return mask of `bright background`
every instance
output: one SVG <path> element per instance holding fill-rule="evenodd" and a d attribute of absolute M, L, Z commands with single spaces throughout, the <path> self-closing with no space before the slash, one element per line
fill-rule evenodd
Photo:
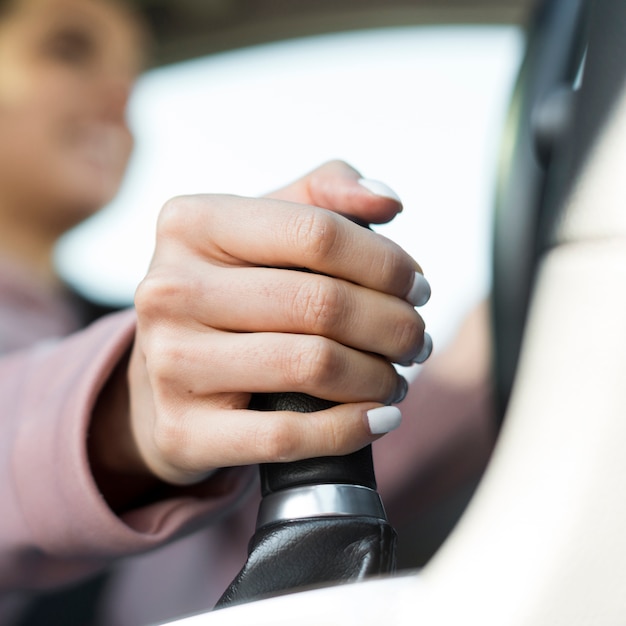
<path fill-rule="evenodd" d="M 248 48 L 151 71 L 141 79 L 130 106 L 130 120 L 137 137 L 137 148 L 121 194 L 106 210 L 65 237 L 58 249 L 58 264 L 63 276 L 93 298 L 120 303 L 131 303 L 135 287 L 144 274 L 152 252 L 156 217 L 162 204 L 172 196 L 202 191 L 256 196 L 299 177 L 323 162 L 338 157 L 353 164 L 365 177 L 383 180 L 403 198 L 405 210 L 392 224 L 377 229 L 404 246 L 420 262 L 433 288 L 433 297 L 422 313 L 438 348 L 448 341 L 465 312 L 489 291 L 492 198 L 499 137 L 513 81 L 521 56 L 524 40 L 518 28 L 502 26 L 412 27 L 363 31 L 301 39 Z"/>

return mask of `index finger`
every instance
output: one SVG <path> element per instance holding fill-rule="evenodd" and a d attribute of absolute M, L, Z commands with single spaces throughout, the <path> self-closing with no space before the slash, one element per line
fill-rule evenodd
<path fill-rule="evenodd" d="M 422 271 L 418 263 L 399 246 L 383 236 L 361 227 L 341 216 L 321 208 L 268 198 L 254 199 L 223 195 L 199 195 L 175 198 L 168 203 L 162 212 L 159 222 L 159 236 L 170 241 L 175 240 L 192 249 L 207 261 L 228 266 L 240 266 L 244 265 L 286 268 L 300 268 L 342 279 L 379 291 L 407 299 L 415 304 L 421 304 L 428 284 L 422 277 Z M 417 293 L 419 302 L 414 302 Z"/>

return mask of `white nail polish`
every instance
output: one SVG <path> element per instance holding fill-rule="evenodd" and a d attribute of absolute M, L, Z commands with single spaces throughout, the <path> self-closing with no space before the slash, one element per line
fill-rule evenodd
<path fill-rule="evenodd" d="M 432 352 L 433 346 L 433 342 L 431 337 L 428 333 L 424 333 L 424 340 L 422 348 L 418 354 L 413 360 L 414 363 L 419 364 L 423 363 L 428 359 Z"/>
<path fill-rule="evenodd" d="M 389 187 L 385 184 L 379 181 L 361 178 L 358 182 L 363 187 L 375 195 L 382 197 L 389 198 L 401 203 L 400 197 Z"/>
<path fill-rule="evenodd" d="M 420 272 L 415 272 L 413 284 L 409 292 L 406 297 L 407 301 L 411 303 L 412 305 L 417 307 L 422 306 L 427 303 L 431 295 L 431 288 L 429 282 Z"/>
<path fill-rule="evenodd" d="M 387 433 L 395 429 L 400 425 L 402 417 L 400 410 L 394 406 L 385 406 L 380 408 L 372 409 L 366 413 L 370 431 L 374 435 Z"/>

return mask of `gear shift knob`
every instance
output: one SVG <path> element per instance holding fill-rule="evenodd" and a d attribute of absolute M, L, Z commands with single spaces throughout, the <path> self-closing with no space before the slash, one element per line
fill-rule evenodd
<path fill-rule="evenodd" d="M 370 445 L 347 456 L 310 459 L 289 463 L 264 464 L 260 467 L 262 496 L 255 534 L 250 543 L 248 560 L 241 571 L 220 599 L 216 608 L 246 602 L 298 588 L 348 581 L 357 581 L 372 575 L 388 573 L 395 569 L 396 532 L 388 523 L 376 486 Z M 301 412 L 311 412 L 332 407 L 333 403 L 302 394 L 285 393 L 260 395 L 253 397 L 252 407 L 262 410 L 293 410 Z"/>

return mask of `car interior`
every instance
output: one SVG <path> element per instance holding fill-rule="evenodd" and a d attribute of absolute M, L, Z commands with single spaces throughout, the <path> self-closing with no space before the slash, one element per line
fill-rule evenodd
<path fill-rule="evenodd" d="M 524 32 L 523 55 L 500 136 L 492 206 L 490 305 L 493 339 L 493 379 L 497 402 L 497 439 L 486 467 L 408 525 L 393 531 L 380 507 L 369 449 L 344 457 L 261 468 L 264 500 L 247 562 L 214 611 L 171 622 L 182 626 L 252 624 L 412 624 L 551 625 L 624 624 L 626 612 L 626 506 L 623 500 L 626 476 L 626 404 L 624 399 L 626 320 L 626 194 L 622 164 L 626 148 L 626 68 L 623 62 L 626 43 L 626 5 L 612 0 L 305 0 L 290 4 L 265 0 L 135 0 L 155 28 L 157 67 L 257 45 L 323 34 L 412 25 L 514 25 Z M 291 406 L 304 398 L 271 398 L 271 407 Z M 310 491 L 325 495 L 309 505 Z M 342 536 L 359 550 L 344 550 Z"/>

